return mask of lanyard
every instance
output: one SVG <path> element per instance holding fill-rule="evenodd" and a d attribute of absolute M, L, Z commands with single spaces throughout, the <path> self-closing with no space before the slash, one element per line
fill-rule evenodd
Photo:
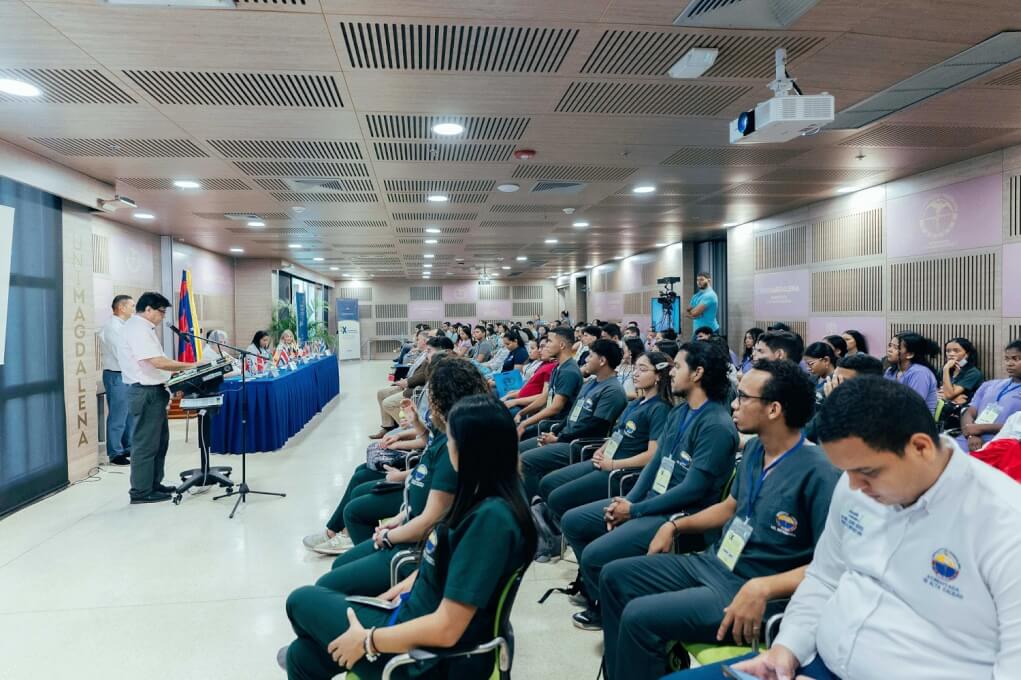
<path fill-rule="evenodd" d="M 751 466 L 749 464 L 749 489 L 750 489 L 747 506 L 746 518 L 750 518 L 752 514 L 752 510 L 766 478 L 771 471 L 790 454 L 795 452 L 802 447 L 806 440 L 803 434 L 797 443 L 790 449 L 782 454 L 769 465 L 764 467 L 759 477 L 757 484 L 753 483 Z M 763 447 L 763 462 L 765 457 L 765 451 Z"/>
<path fill-rule="evenodd" d="M 1005 396 L 1021 388 L 1021 383 L 1016 384 L 1012 386 L 1009 381 L 999 392 L 996 401 L 998 402 Z"/>
<path fill-rule="evenodd" d="M 636 400 L 626 409 L 618 420 L 618 425 L 617 430 L 623 430 L 626 426 L 629 416 L 631 416 L 633 412 L 636 413 L 646 404 L 658 399 L 658 396 L 654 396 L 646 400 Z"/>
<path fill-rule="evenodd" d="M 675 459 L 681 448 L 683 437 L 691 422 L 701 411 L 704 405 L 698 409 L 691 409 L 689 408 L 678 430 L 676 442 L 671 457 Z"/>

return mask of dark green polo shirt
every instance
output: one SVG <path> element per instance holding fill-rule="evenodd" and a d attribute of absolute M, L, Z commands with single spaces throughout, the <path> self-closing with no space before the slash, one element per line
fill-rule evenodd
<path fill-rule="evenodd" d="M 621 414 L 616 423 L 614 430 L 621 433 L 622 439 L 613 458 L 618 460 L 632 457 L 648 450 L 649 442 L 658 440 L 661 436 L 672 407 L 656 395 L 646 401 L 636 400 Z"/>
<path fill-rule="evenodd" d="M 424 510 L 430 490 L 435 490 L 455 494 L 457 487 L 457 474 L 450 461 L 447 446 L 447 436 L 445 431 L 434 435 L 410 476 L 408 484 L 408 501 L 411 517 L 419 516 Z"/>

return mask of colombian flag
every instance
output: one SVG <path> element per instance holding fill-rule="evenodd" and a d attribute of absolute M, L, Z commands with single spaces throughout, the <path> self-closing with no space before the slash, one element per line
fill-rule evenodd
<path fill-rule="evenodd" d="M 178 328 L 185 333 L 190 333 L 197 336 L 201 336 L 201 332 L 196 315 L 190 271 L 185 269 L 182 273 L 181 287 L 179 293 L 179 311 Z M 202 356 L 201 344 L 197 343 L 193 338 L 180 335 L 177 357 L 178 361 L 191 362 L 201 361 Z"/>

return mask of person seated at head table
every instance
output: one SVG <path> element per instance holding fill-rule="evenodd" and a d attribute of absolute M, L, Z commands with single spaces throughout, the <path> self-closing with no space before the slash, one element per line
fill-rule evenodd
<path fill-rule="evenodd" d="M 285 329 L 281 334 L 279 344 L 278 342 L 277 350 L 286 350 L 288 353 L 293 354 L 297 352 L 299 348 L 295 335 L 290 329 Z"/>
<path fill-rule="evenodd" d="M 272 342 L 271 336 L 265 331 L 259 330 L 254 335 L 251 343 L 245 350 L 249 352 L 265 359 L 272 358 L 272 351 L 270 347 Z"/>
<path fill-rule="evenodd" d="M 301 587 L 287 598 L 286 610 L 297 639 L 278 652 L 278 661 L 292 680 L 328 680 L 348 668 L 364 680 L 380 677 L 390 656 L 416 648 L 472 646 L 491 640 L 499 620 L 505 587 L 529 565 L 537 543 L 536 532 L 519 484 L 515 426 L 505 408 L 491 395 L 464 396 L 449 412 L 447 457 L 457 479 L 449 510 L 440 524 L 429 529 L 419 569 L 396 586 L 378 591 L 379 598 L 402 603 L 396 612 L 348 602 L 346 593 L 318 586 Z M 489 677 L 493 667 L 493 654 L 480 654 L 448 662 L 439 667 L 429 661 L 416 666 L 416 673 L 424 677 L 440 677 L 465 678 Z"/>
<path fill-rule="evenodd" d="M 758 679 L 795 678 L 814 680 L 845 678 L 996 680 L 1015 677 L 1021 665 L 1021 581 L 1016 565 L 1021 561 L 1021 498 L 1016 481 L 962 451 L 948 437 L 941 438 L 927 404 L 910 386 L 866 375 L 837 387 L 822 406 L 819 427 L 820 442 L 831 463 L 844 471 L 833 494 L 825 528 L 804 579 L 787 605 L 778 635 L 769 651 L 723 662 Z M 724 677 L 719 663 L 667 676 L 669 680 L 716 680 Z"/>

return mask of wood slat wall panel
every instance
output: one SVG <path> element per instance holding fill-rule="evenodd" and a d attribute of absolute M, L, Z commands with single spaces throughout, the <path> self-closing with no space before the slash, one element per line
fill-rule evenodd
<path fill-rule="evenodd" d="M 812 273 L 812 304 L 811 308 L 813 312 L 867 312 L 882 311 L 883 303 L 883 265 L 874 265 L 829 271 Z"/>
<path fill-rule="evenodd" d="M 954 323 L 907 321 L 890 321 L 890 336 L 906 331 L 917 332 L 936 341 L 941 347 L 952 338 L 957 337 L 969 338 L 975 346 L 979 355 L 979 366 L 987 379 L 996 375 L 995 370 L 1003 349 L 995 336 L 997 324 L 989 322 L 964 322 Z"/>
<path fill-rule="evenodd" d="M 808 260 L 808 225 L 802 224 L 789 227 L 784 227 L 761 234 L 755 236 L 755 270 L 763 270 L 789 267 L 806 264 Z"/>
<path fill-rule="evenodd" d="M 869 256 L 881 255 L 884 251 L 884 212 L 881 207 L 867 211 L 817 220 L 812 223 L 812 258 L 814 262 Z"/>
<path fill-rule="evenodd" d="M 997 252 L 951 257 L 939 257 L 891 264 L 891 294 L 890 309 L 897 312 L 948 311 L 972 312 L 997 310 Z"/>

